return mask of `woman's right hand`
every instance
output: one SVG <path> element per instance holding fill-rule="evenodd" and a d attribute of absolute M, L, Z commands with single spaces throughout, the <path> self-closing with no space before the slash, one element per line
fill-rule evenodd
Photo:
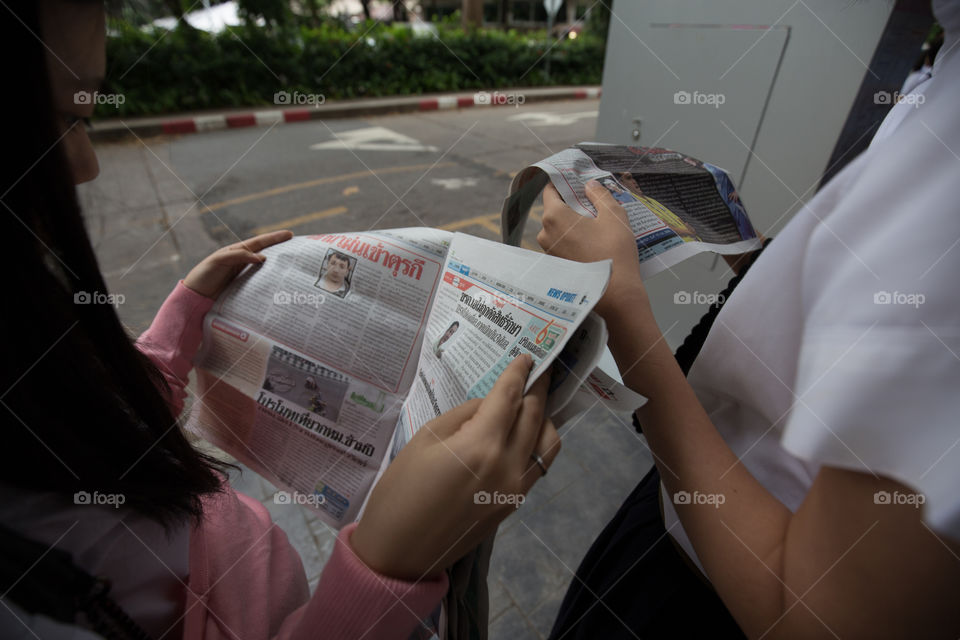
<path fill-rule="evenodd" d="M 585 186 L 587 195 L 598 213 L 597 219 L 585 217 L 572 210 L 562 199 L 554 187 L 548 184 L 543 193 L 544 207 L 541 230 L 537 236 L 537 241 L 548 254 L 575 261 L 592 262 L 608 258 L 613 260 L 611 278 L 603 298 L 597 305 L 596 309 L 602 316 L 624 298 L 624 294 L 638 293 L 642 299 L 646 299 L 646 292 L 640 277 L 638 252 L 635 237 L 624 209 L 603 185 L 592 179 Z"/>
<path fill-rule="evenodd" d="M 413 581 L 440 573 L 494 532 L 499 523 L 513 511 L 543 472 L 531 456 L 538 453 L 548 469 L 560 449 L 560 438 L 552 422 L 543 415 L 550 376 L 543 375 L 524 397 L 523 390 L 533 362 L 527 354 L 514 359 L 505 369 L 486 398 L 471 400 L 427 423 L 398 454 L 373 491 L 361 521 L 351 535 L 351 545 L 359 558 L 370 568 L 386 576 Z"/>

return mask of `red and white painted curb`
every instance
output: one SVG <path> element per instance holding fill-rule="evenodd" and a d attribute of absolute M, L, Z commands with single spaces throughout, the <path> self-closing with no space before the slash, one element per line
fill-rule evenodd
<path fill-rule="evenodd" d="M 162 132 L 166 134 L 184 134 L 224 129 L 263 126 L 312 120 L 330 116 L 329 111 L 307 108 L 258 110 L 248 113 L 215 114 L 168 120 L 161 123 Z M 478 92 L 471 96 L 457 95 L 431 97 L 406 105 L 391 105 L 392 111 L 429 111 L 476 107 L 517 106 L 522 103 L 552 99 L 584 99 L 601 97 L 601 88 L 589 87 L 562 93 L 538 94 L 525 95 L 523 91 L 493 92 L 486 91 Z M 370 112 L 361 108 L 357 109 L 358 113 Z"/>

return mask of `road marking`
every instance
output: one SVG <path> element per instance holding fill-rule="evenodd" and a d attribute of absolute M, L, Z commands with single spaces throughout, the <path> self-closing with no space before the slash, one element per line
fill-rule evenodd
<path fill-rule="evenodd" d="M 344 188 L 342 192 L 342 196 L 348 196 L 353 195 L 359 192 L 359 187 L 355 185 Z"/>
<path fill-rule="evenodd" d="M 501 231 L 499 225 L 501 217 L 501 213 L 495 212 L 460 220 L 436 227 L 442 230 L 455 231 L 466 227 L 475 225 L 484 227 L 493 230 L 499 235 Z M 529 211 L 530 218 L 539 221 L 543 210 L 543 205 L 534 205 Z"/>
<path fill-rule="evenodd" d="M 335 133 L 336 139 L 308 146 L 312 150 L 341 150 L 345 149 L 360 150 L 391 151 L 438 151 L 437 147 L 429 145 L 424 145 L 419 141 L 411 137 L 383 127 L 369 127 L 358 129 Z"/>
<path fill-rule="evenodd" d="M 473 225 L 485 226 L 483 222 L 491 223 L 495 220 L 499 220 L 501 214 L 498 213 L 486 214 L 449 223 L 436 228 L 443 230 L 454 231 Z M 499 235 L 499 228 L 496 228 L 496 231 Z"/>
<path fill-rule="evenodd" d="M 478 185 L 478 179 L 471 177 L 465 178 L 432 179 L 431 183 L 442 187 L 446 190 L 458 190 L 465 187 L 472 187 Z"/>
<path fill-rule="evenodd" d="M 508 121 L 515 121 L 524 122 L 529 121 L 530 126 L 538 127 L 551 126 L 569 126 L 582 119 L 597 117 L 598 113 L 595 109 L 594 111 L 567 113 L 533 112 L 527 112 L 514 115 L 507 118 Z"/>
<path fill-rule="evenodd" d="M 357 179 L 366 177 L 418 171 L 425 171 L 432 168 L 451 167 L 457 163 L 451 162 L 431 164 L 403 165 L 372 170 L 362 170 L 336 176 L 331 176 L 304 182 L 290 184 L 230 199 L 207 206 L 203 211 L 215 211 L 231 205 L 240 204 L 289 192 L 321 185 Z"/>
<path fill-rule="evenodd" d="M 348 211 L 347 207 L 343 206 L 338 206 L 329 209 L 299 216 L 276 223 L 271 224 L 258 227 L 251 231 L 251 235 L 258 235 L 274 231 L 286 229 L 314 221 L 342 214 Z"/>

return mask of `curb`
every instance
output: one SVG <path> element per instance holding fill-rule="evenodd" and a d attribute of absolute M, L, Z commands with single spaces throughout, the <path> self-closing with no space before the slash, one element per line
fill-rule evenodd
<path fill-rule="evenodd" d="M 94 123 L 88 133 L 92 141 L 115 141 L 136 136 L 141 137 L 188 134 L 227 129 L 274 125 L 315 120 L 423 111 L 432 111 L 478 107 L 484 108 L 506 106 L 517 106 L 515 96 L 523 95 L 523 103 L 577 99 L 600 98 L 602 93 L 600 86 L 553 89 L 494 91 L 481 91 L 469 94 L 442 95 L 423 98 L 417 96 L 387 99 L 376 99 L 325 104 L 312 108 L 296 107 L 292 108 L 256 110 L 247 112 L 234 111 L 167 118 L 145 118 L 128 121 L 118 119 Z"/>

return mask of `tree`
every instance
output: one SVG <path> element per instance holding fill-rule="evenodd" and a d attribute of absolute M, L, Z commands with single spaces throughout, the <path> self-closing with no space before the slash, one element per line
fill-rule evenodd
<path fill-rule="evenodd" d="M 483 0 L 462 0 L 462 23 L 465 28 L 477 28 L 482 26 L 483 14 Z"/>
<path fill-rule="evenodd" d="M 398 22 L 406 22 L 408 19 L 407 9 L 403 0 L 395 0 L 392 7 L 393 21 Z"/>
<path fill-rule="evenodd" d="M 248 23 L 252 23 L 258 18 L 262 18 L 268 27 L 274 27 L 286 25 L 288 22 L 291 14 L 287 0 L 238 0 L 238 6 L 239 12 L 243 18 Z"/>

